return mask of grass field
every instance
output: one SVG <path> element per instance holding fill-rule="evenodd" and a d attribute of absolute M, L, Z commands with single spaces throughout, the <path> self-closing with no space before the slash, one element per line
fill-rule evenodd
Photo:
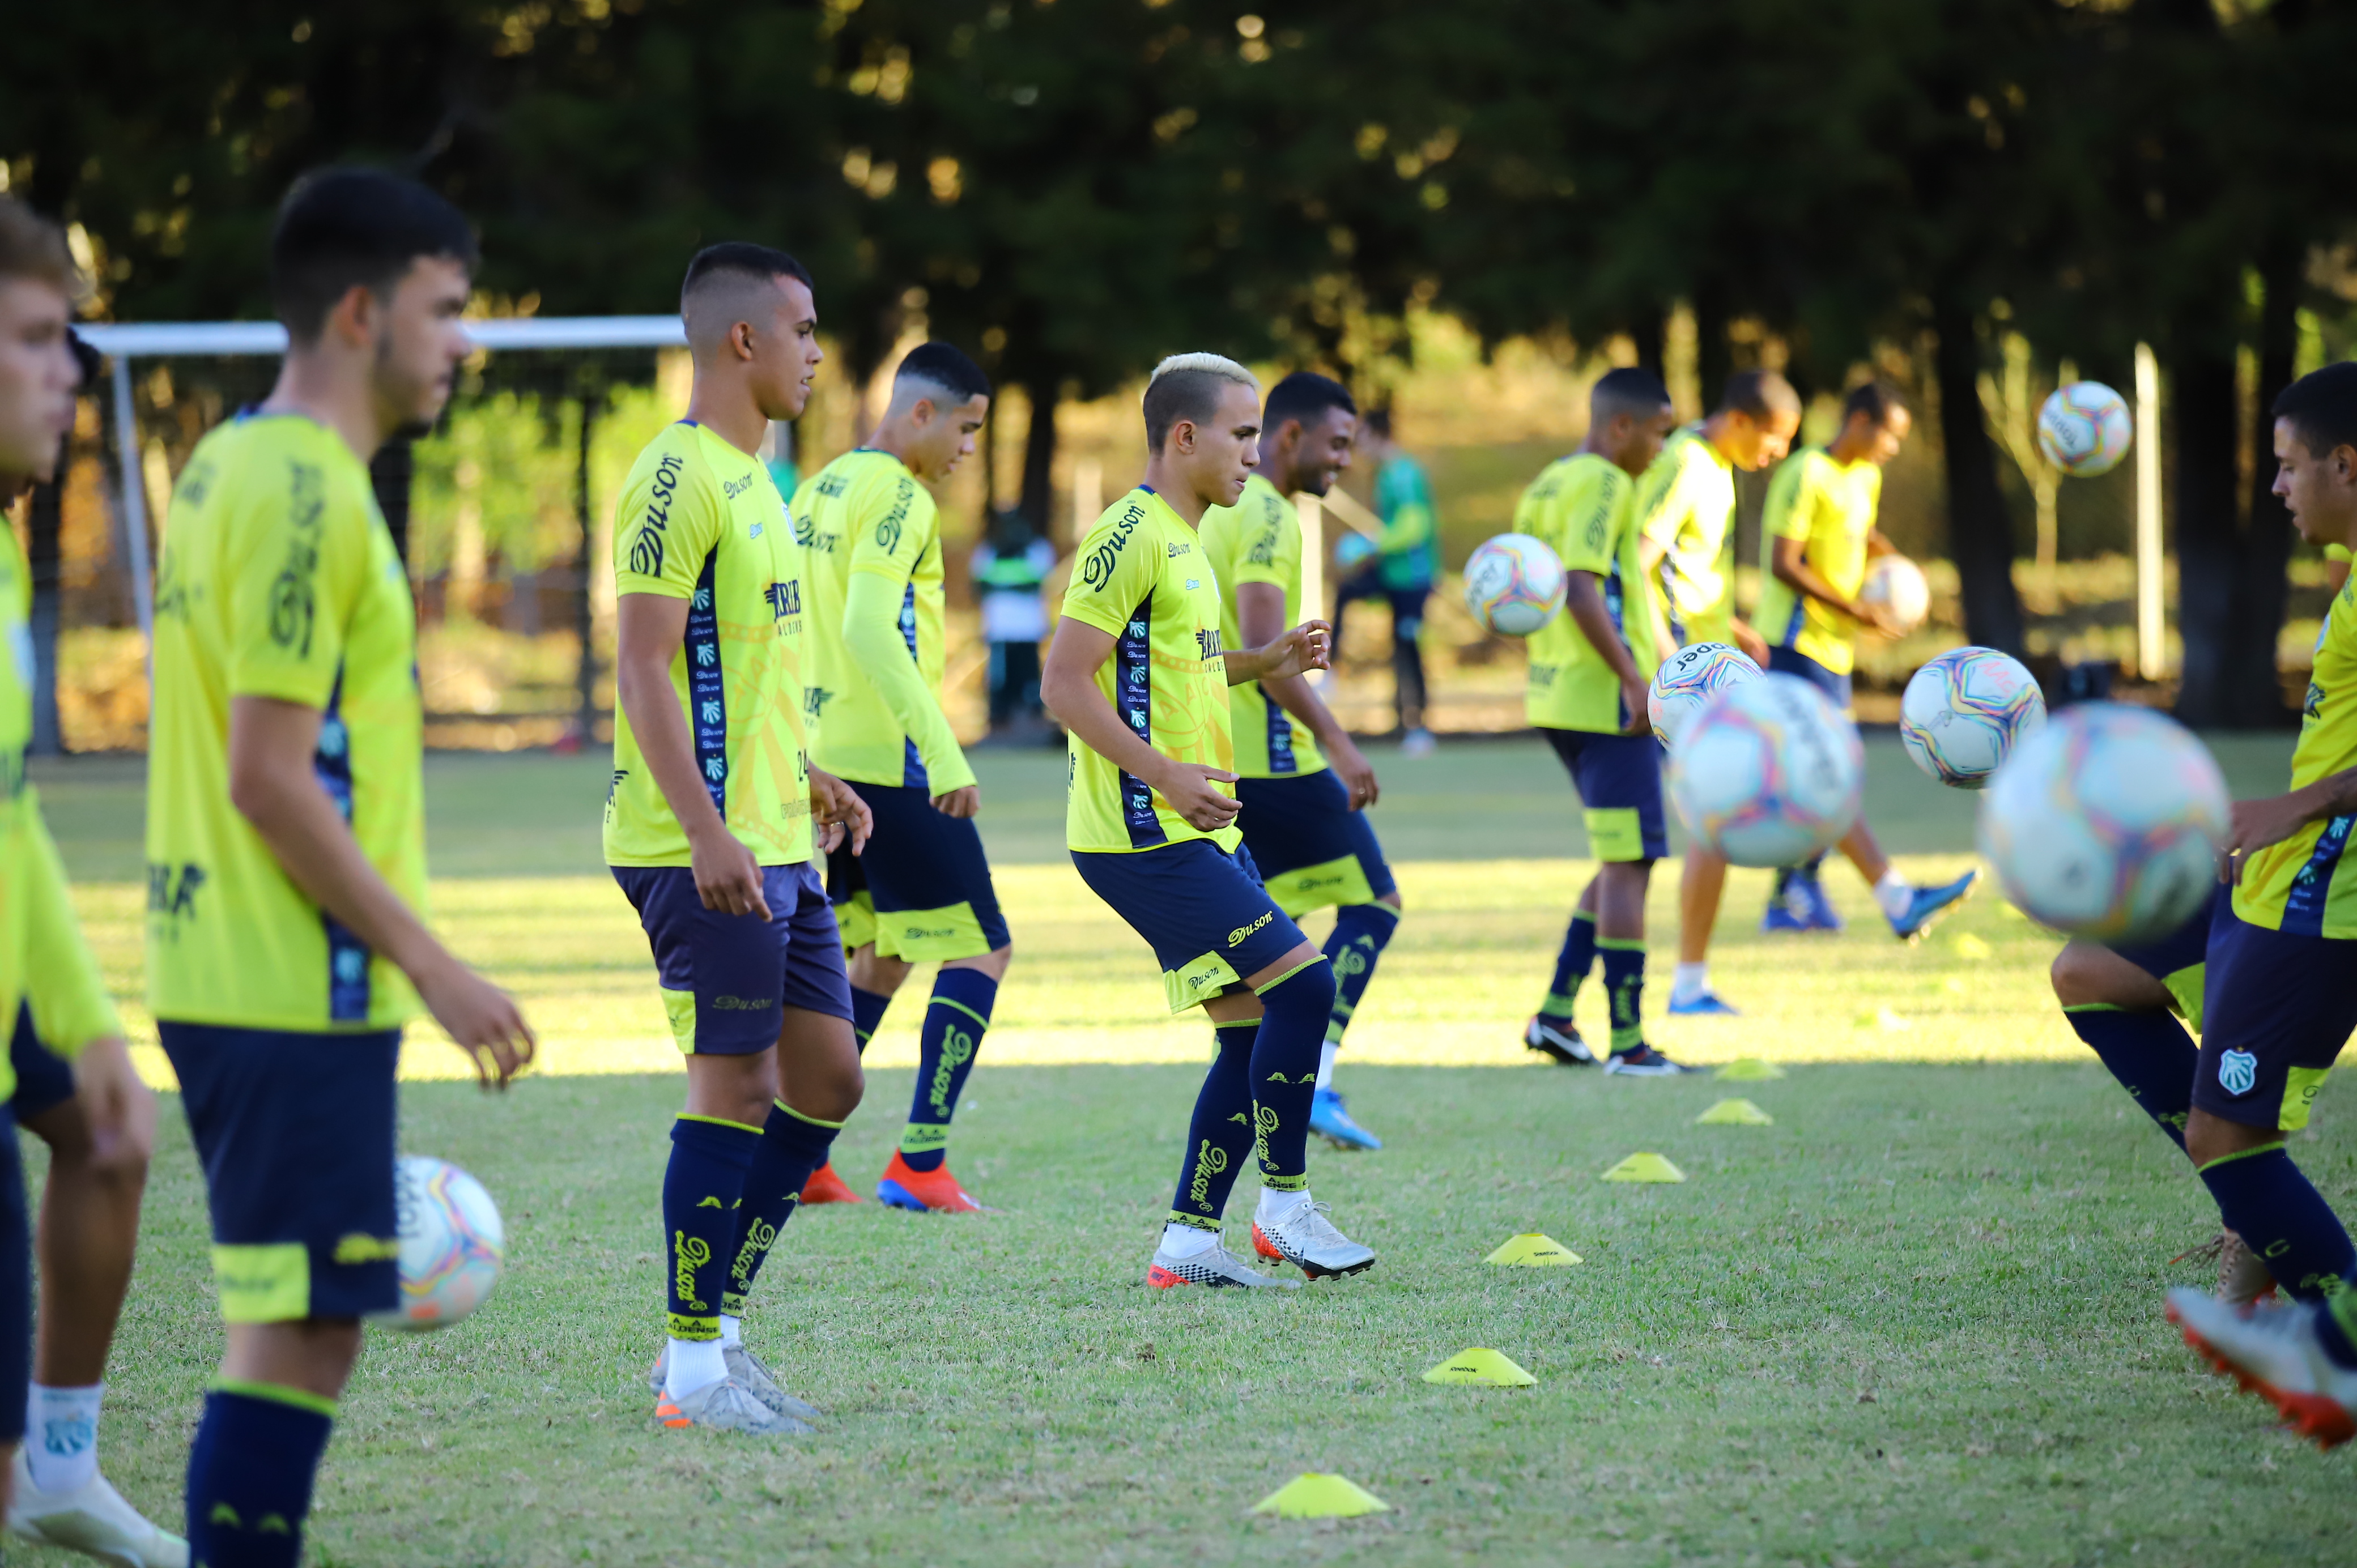
<path fill-rule="evenodd" d="M 1200 1023 L 1168 1020 L 1146 950 L 1089 897 L 1060 855 L 1060 757 L 985 754 L 985 826 L 1017 941 L 1017 963 L 960 1118 L 953 1163 L 994 1215 L 958 1220 L 826 1208 L 796 1218 L 764 1280 L 748 1335 L 830 1418 L 819 1436 L 779 1445 L 655 1428 L 641 1374 L 659 1340 L 657 1189 L 680 1086 L 640 934 L 597 859 L 599 758 L 438 757 L 428 767 L 437 916 L 457 946 L 521 993 L 546 1036 L 544 1070 L 499 1101 L 451 1080 L 460 1058 L 422 1028 L 404 1064 L 404 1146 L 457 1159 L 489 1184 L 510 1220 L 511 1272 L 478 1318 L 439 1337 L 373 1339 L 328 1462 L 311 1539 L 316 1564 L 1197 1563 L 1290 1556 L 1404 1563 L 1814 1563 L 2335 1562 L 2357 1557 L 2348 1456 L 2319 1456 L 2195 1368 L 2157 1312 L 2170 1258 L 2215 1229 L 2199 1185 L 2069 1036 L 2042 985 L 2054 940 L 1985 895 L 1916 949 L 1889 940 L 1854 874 L 1828 871 L 1853 930 L 1810 942 L 1753 934 L 1765 879 L 1738 875 L 1716 966 L 1740 1022 L 1660 1020 L 1656 1042 L 1699 1061 L 1767 1055 L 1791 1076 L 1742 1087 L 1776 1125 L 1702 1128 L 1692 1119 L 1733 1085 L 1618 1080 L 1535 1065 L 1515 1043 L 1587 865 L 1561 774 L 1537 742 L 1451 746 L 1428 760 L 1377 757 L 1388 791 L 1375 821 L 1399 866 L 1409 914 L 1354 1027 L 1341 1080 L 1384 1153 L 1312 1155 L 1317 1194 L 1383 1256 L 1371 1273 L 1271 1300 L 1141 1286 L 1208 1039 Z M 176 1107 L 167 1104 L 139 1273 L 113 1370 L 103 1441 L 108 1472 L 143 1507 L 174 1515 L 188 1435 L 217 1347 L 199 1184 Z M 102 760 L 38 773 L 91 929 L 134 1027 L 152 1039 L 138 993 L 138 770 Z M 1969 863 L 1972 799 L 1931 786 L 1874 740 L 1869 813 L 1910 869 L 1929 876 Z M 909 1089 L 917 1006 L 903 1004 L 871 1050 L 869 1099 L 837 1147 L 847 1177 L 869 1183 L 894 1143 Z M 1321 1526 L 1252 1518 L 1249 1506 L 1300 1470 L 1341 1471 L 1394 1505 L 1391 1514 Z M 2344 1210 L 2357 1200 L 2357 1143 L 2328 1101 L 2294 1152 Z M 1426 1386 L 1415 1374 L 1472 1344 L 1504 1349 L 1540 1380 L 1516 1392 Z M 1524 1230 L 1544 1230 L 1586 1257 L 1577 1269 L 1494 1270 L 1482 1254 Z M 2222 744 L 2238 789 L 2279 789 L 2287 740 Z M 1601 1185 L 1600 1171 L 1637 1149 L 1665 1153 L 1691 1177 L 1676 1187 Z M 1654 899 L 1655 964 L 1668 966 L 1674 866 Z"/>

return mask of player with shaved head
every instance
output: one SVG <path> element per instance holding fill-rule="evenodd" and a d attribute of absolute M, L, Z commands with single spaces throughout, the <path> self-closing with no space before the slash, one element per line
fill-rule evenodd
<path fill-rule="evenodd" d="M 1246 682 L 1288 679 L 1328 665 L 1329 627 L 1305 621 L 1257 648 L 1224 648 L 1222 589 L 1197 531 L 1209 508 L 1235 506 L 1259 460 L 1260 387 L 1244 367 L 1213 354 L 1168 358 L 1156 371 L 1142 402 L 1148 451 L 1144 482 L 1114 503 L 1083 538 L 1042 679 L 1042 699 L 1069 732 L 1068 844 L 1082 878 L 1153 948 L 1173 1014 L 1201 1005 L 1213 1020 L 1219 1049 L 1195 1108 L 1175 1199 L 1146 1276 L 1151 1286 L 1266 1287 L 1291 1283 L 1246 1268 L 1221 1242 L 1225 1200 L 1247 1157 L 1258 1161 L 1263 1185 L 1254 1229 L 1255 1246 L 1317 1276 L 1359 1273 L 1375 1255 L 1338 1230 L 1310 1197 L 1305 1161 L 1320 1044 L 1337 991 L 1329 961 L 1272 900 L 1242 847 L 1228 688 Z"/>

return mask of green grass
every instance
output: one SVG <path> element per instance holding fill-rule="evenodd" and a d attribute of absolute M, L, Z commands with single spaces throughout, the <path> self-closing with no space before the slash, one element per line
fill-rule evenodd
<path fill-rule="evenodd" d="M 1389 790 L 1376 821 L 1400 866 L 1409 912 L 1344 1055 L 1353 1109 L 1392 1144 L 1377 1156 L 1312 1155 L 1317 1193 L 1383 1255 L 1372 1273 L 1270 1301 L 1141 1287 L 1206 1045 L 1200 1023 L 1167 1019 L 1144 948 L 1103 913 L 1060 860 L 1056 758 L 985 754 L 985 822 L 1017 943 L 1017 962 L 958 1124 L 957 1169 L 996 1214 L 955 1221 L 833 1208 L 797 1217 L 761 1287 L 752 1336 L 830 1419 L 819 1437 L 777 1445 L 654 1428 L 641 1374 L 659 1336 L 656 1192 L 680 1085 L 636 929 L 597 863 L 597 759 L 436 757 L 428 768 L 438 916 L 456 943 L 518 989 L 548 1034 L 547 1071 L 498 1101 L 446 1079 L 405 1088 L 404 1145 L 457 1159 L 500 1198 L 512 1238 L 509 1275 L 479 1318 L 438 1337 L 372 1339 L 325 1469 L 311 1560 L 323 1563 L 1224 1563 L 1283 1556 L 1555 1563 L 2331 1561 L 2357 1549 L 2346 1458 L 2317 1455 L 2195 1368 L 2156 1312 L 2172 1256 L 2215 1227 L 2201 1188 L 2062 1027 L 2041 981 L 2054 941 L 1986 896 L 1912 950 L 1875 930 L 1856 876 L 1829 873 L 1854 930 L 1808 944 L 1756 936 L 1761 879 L 1738 875 L 1715 963 L 1740 1023 L 1653 1022 L 1661 1043 L 1702 1061 L 1760 1053 L 1792 1065 L 1786 1080 L 1739 1087 L 1777 1117 L 1766 1129 L 1692 1124 L 1731 1085 L 1619 1081 L 1531 1065 L 1513 1042 L 1587 867 L 1560 772 L 1534 742 L 1377 759 Z M 104 1441 L 108 1472 L 144 1507 L 173 1512 L 189 1425 L 217 1348 L 199 1185 L 176 1108 L 167 1105 L 137 1282 L 113 1372 Z M 137 771 L 111 761 L 40 774 L 93 937 L 125 1001 L 137 990 Z M 1924 875 L 1966 863 L 1972 800 L 1932 787 L 1874 741 L 1870 812 L 1888 843 Z M 901 1006 L 872 1051 L 869 1098 L 838 1146 L 846 1176 L 869 1182 L 888 1154 L 909 1089 L 915 1007 Z M 1337 1526 L 1254 1520 L 1251 1503 L 1304 1469 L 1341 1471 L 1394 1505 L 1393 1513 Z M 1471 1344 L 1504 1349 L 1541 1380 L 1513 1392 L 1425 1386 L 1415 1374 Z M 2357 1146 L 2327 1103 L 2295 1153 L 2344 1210 L 2357 1197 Z M 1585 1255 L 1573 1270 L 1497 1271 L 1480 1259 L 1508 1234 L 1535 1228 Z M 1636 1149 L 1663 1152 L 1691 1177 L 1677 1187 L 1610 1187 L 1598 1173 Z M 2280 779 L 2287 741 L 2222 745 L 2238 788 Z M 405 1069 L 432 1079 L 458 1063 L 425 1028 Z M 1667 964 L 1672 875 L 1656 888 L 1654 955 Z"/>

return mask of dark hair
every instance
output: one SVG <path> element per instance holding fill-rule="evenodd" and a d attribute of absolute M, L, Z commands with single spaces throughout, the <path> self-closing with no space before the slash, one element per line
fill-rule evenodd
<path fill-rule="evenodd" d="M 2298 379 L 2278 394 L 2272 406 L 2273 418 L 2289 421 L 2297 436 L 2313 456 L 2322 457 L 2343 445 L 2357 447 L 2357 362 L 2342 361 L 2324 367 Z"/>
<path fill-rule="evenodd" d="M 1272 389 L 1265 405 L 1264 430 L 1275 431 L 1289 420 L 1299 421 L 1306 426 L 1321 419 L 1329 410 L 1339 408 L 1354 415 L 1358 413 L 1354 400 L 1341 384 L 1328 377 L 1309 371 L 1295 371 L 1282 378 Z"/>
<path fill-rule="evenodd" d="M 815 291 L 815 284 L 807 269 L 791 254 L 778 249 L 747 242 L 722 242 L 705 247 L 694 255 L 684 274 L 681 290 L 682 307 L 684 311 L 688 299 L 708 278 L 727 276 L 764 283 L 780 277 L 792 277 Z"/>
<path fill-rule="evenodd" d="M 1853 416 L 1864 413 L 1878 430 L 1889 424 L 1894 413 L 1904 411 L 1907 405 L 1895 389 L 1878 380 L 1865 382 L 1850 390 L 1842 403 L 1842 417 L 1845 424 Z"/>
<path fill-rule="evenodd" d="M 44 282 L 70 295 L 78 291 L 79 274 L 64 234 L 59 227 L 15 198 L 0 195 L 0 277 Z"/>
<path fill-rule="evenodd" d="M 1393 415 L 1389 405 L 1371 409 L 1363 415 L 1362 425 L 1365 430 L 1381 439 L 1389 441 L 1393 434 Z"/>
<path fill-rule="evenodd" d="M 947 342 L 930 341 L 913 348 L 902 360 L 895 371 L 895 382 L 912 379 L 933 384 L 951 393 L 958 403 L 992 396 L 992 384 L 986 374 L 963 352 Z"/>
<path fill-rule="evenodd" d="M 1759 421 L 1779 414 L 1799 416 L 1803 411 L 1802 402 L 1789 381 L 1778 372 L 1764 369 L 1752 369 L 1735 371 L 1726 381 L 1719 406 L 1724 410 L 1744 413 Z"/>
<path fill-rule="evenodd" d="M 464 217 L 439 195 L 416 182 L 371 168 L 336 168 L 306 177 L 292 187 L 280 209 L 270 242 L 270 286 L 273 309 L 297 344 L 317 339 L 331 309 L 355 286 L 386 294 L 420 257 L 447 258 L 471 269 L 479 258 L 475 239 Z"/>
<path fill-rule="evenodd" d="M 1661 376 L 1639 367 L 1622 367 L 1607 371 L 1595 384 L 1590 394 L 1590 415 L 1592 422 L 1602 423 L 1624 413 L 1651 415 L 1672 402 Z"/>

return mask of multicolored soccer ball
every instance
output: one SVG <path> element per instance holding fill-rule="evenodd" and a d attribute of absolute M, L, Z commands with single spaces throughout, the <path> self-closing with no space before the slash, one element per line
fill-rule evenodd
<path fill-rule="evenodd" d="M 2115 468 L 2128 451 L 2133 434 L 2133 422 L 2126 401 L 2111 387 L 2096 381 L 2080 381 L 2055 390 L 2041 405 L 2036 424 L 2036 440 L 2044 456 L 2064 473 L 2076 478 L 2095 478 Z"/>
<path fill-rule="evenodd" d="M 2068 707 L 2019 746 L 1995 775 L 1979 809 L 1978 843 L 2008 897 L 2022 910 L 2053 929 L 2113 944 L 2153 940 L 2173 931 L 2199 910 L 2217 879 L 2217 855 L 2228 831 L 2231 800 L 2220 770 L 2203 746 L 2181 725 L 2157 712 L 2112 703 Z"/>
<path fill-rule="evenodd" d="M 1672 748 L 1668 791 L 1690 833 L 1736 865 L 1760 867 L 1793 865 L 1837 843 L 1857 818 L 1862 804 L 1865 757 L 1857 729 L 1813 684 L 1795 677 L 1770 671 L 1755 680 L 1738 682 L 1716 693 L 1688 722 Z"/>
<path fill-rule="evenodd" d="M 1906 635 L 1920 627 L 1928 615 L 1931 598 L 1929 585 L 1920 567 L 1904 556 L 1892 553 L 1876 557 L 1868 566 L 1858 597 L 1863 604 L 1886 610 L 1897 623 L 1900 635 Z"/>
<path fill-rule="evenodd" d="M 2047 713 L 2040 685 L 2022 664 L 1995 649 L 1969 646 L 1948 650 L 1922 666 L 1910 680 L 1902 696 L 1899 731 L 1906 752 L 1923 772 L 1951 787 L 1981 789 L 2020 741 L 2044 727 Z"/>
<path fill-rule="evenodd" d="M 1657 668 L 1648 693 L 1648 713 L 1655 737 L 1664 747 L 1674 746 L 1687 724 L 1714 693 L 1728 686 L 1760 677 L 1762 671 L 1748 655 L 1729 644 L 1706 641 L 1684 647 Z"/>
<path fill-rule="evenodd" d="M 1463 575 L 1466 604 L 1477 620 L 1491 630 L 1512 637 L 1527 637 L 1549 622 L 1560 610 L 1565 600 L 1566 575 L 1558 558 L 1543 541 L 1529 535 L 1511 532 L 1496 536 L 1481 544 L 1469 560 Z"/>
<path fill-rule="evenodd" d="M 400 1302 L 395 1308 L 371 1317 L 382 1326 L 410 1331 L 436 1330 L 462 1321 L 487 1300 L 501 1271 L 504 1245 L 503 1223 L 491 1197 L 477 1179 L 450 1163 L 431 1156 L 404 1155 L 396 1165 Z"/>

